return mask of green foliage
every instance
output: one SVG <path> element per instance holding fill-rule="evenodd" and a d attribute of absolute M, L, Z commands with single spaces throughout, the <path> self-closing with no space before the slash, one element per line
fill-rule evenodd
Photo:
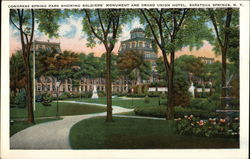
<path fill-rule="evenodd" d="M 146 116 L 155 117 L 163 117 L 161 118 L 165 117 L 166 113 L 166 106 L 151 106 L 145 107 L 141 106 L 140 108 L 139 106 L 135 108 L 134 111 L 136 115 Z"/>
<path fill-rule="evenodd" d="M 161 92 L 149 92 L 147 93 L 148 97 L 159 97 L 161 94 Z"/>
<path fill-rule="evenodd" d="M 203 99 L 195 98 L 191 100 L 189 108 L 199 109 L 202 110 L 211 111 L 211 112 L 215 111 L 218 107 L 218 103 L 217 102 L 216 104 L 217 100 L 213 100 L 214 97 L 209 100 L 207 99 Z"/>
<path fill-rule="evenodd" d="M 151 75 L 151 66 L 150 62 L 146 61 L 145 62 L 144 56 L 143 54 L 137 51 L 135 51 L 131 50 L 133 51 L 128 51 L 118 55 L 117 62 L 118 71 L 119 71 L 121 75 L 126 76 L 134 76 L 138 78 L 137 76 L 141 76 L 139 77 L 143 80 L 148 80 Z"/>
<path fill-rule="evenodd" d="M 127 97 L 145 97 L 145 94 L 142 93 L 138 94 L 140 93 L 133 94 L 135 93 L 133 93 L 127 94 Z"/>
<path fill-rule="evenodd" d="M 82 98 L 88 98 L 92 97 L 92 91 L 84 91 L 86 92 L 82 92 L 81 95 Z"/>
<path fill-rule="evenodd" d="M 71 97 L 71 94 L 68 92 L 63 92 L 58 98 L 59 100 L 63 100 Z"/>
<path fill-rule="evenodd" d="M 211 117 L 216 117 L 219 115 L 215 112 L 210 112 L 205 110 L 201 110 L 192 108 L 174 107 L 174 117 L 177 118 L 182 117 L 186 115 L 193 115 L 201 118 L 204 119 Z M 145 107 L 141 106 L 136 107 L 134 111 L 136 115 L 146 116 L 157 117 L 165 117 L 166 115 L 166 105 L 162 105 L 158 106 L 149 106 Z"/>
<path fill-rule="evenodd" d="M 188 90 L 189 88 L 188 76 L 187 72 L 183 72 L 181 68 L 176 66 L 174 80 L 174 84 L 173 101 L 175 106 L 182 106 L 184 107 L 189 105 L 190 98 L 190 94 Z"/>
<path fill-rule="evenodd" d="M 49 93 L 45 93 L 41 95 L 41 98 L 42 102 L 41 100 L 42 105 L 47 106 L 51 106 L 52 98 L 50 94 Z"/>
<path fill-rule="evenodd" d="M 105 91 L 98 91 L 98 97 L 105 97 L 106 95 Z"/>
<path fill-rule="evenodd" d="M 10 93 L 10 106 L 15 103 L 15 93 L 16 92 L 12 91 Z"/>
<path fill-rule="evenodd" d="M 207 120 L 199 120 L 201 119 L 195 117 L 192 115 L 189 116 L 185 115 L 183 119 L 180 118 L 176 119 L 176 131 L 181 135 L 195 135 L 209 137 L 218 136 L 222 137 L 235 136 L 235 134 L 238 138 L 239 132 L 239 124 L 238 120 L 234 120 L 230 122 L 225 120 L 226 119 L 219 119 L 213 118 L 215 119 L 210 118 Z"/>
<path fill-rule="evenodd" d="M 150 100 L 148 96 L 149 95 L 145 96 L 144 101 L 144 103 L 148 104 L 149 102 L 150 104 Z"/>
<path fill-rule="evenodd" d="M 80 10 L 80 14 L 84 14 L 82 23 L 84 24 L 83 26 L 83 30 L 87 35 L 87 47 L 91 47 L 92 48 L 97 44 L 103 43 L 105 39 L 109 41 L 105 41 L 110 45 L 114 45 L 117 41 L 117 37 L 118 38 L 122 31 L 122 24 L 129 21 L 133 15 L 131 14 L 133 11 L 126 9 L 97 9 L 91 10 L 83 9 L 85 10 Z"/>
<path fill-rule="evenodd" d="M 23 108 L 26 107 L 27 98 L 26 97 L 26 90 L 24 89 L 23 89 L 19 90 L 19 91 L 16 95 L 14 99 L 14 104 L 18 105 L 19 108 Z"/>
<path fill-rule="evenodd" d="M 35 13 L 35 17 L 37 18 L 37 22 L 39 22 L 38 26 L 38 30 L 45 33 L 45 35 L 47 35 L 50 37 L 48 38 L 55 37 L 59 37 L 58 31 L 60 26 L 58 24 L 60 20 L 61 19 L 65 17 L 65 14 L 63 14 L 63 10 L 55 9 L 37 9 Z"/>
<path fill-rule="evenodd" d="M 19 88 L 20 89 L 25 87 L 24 78 L 25 80 L 25 73 L 24 64 L 22 56 L 22 52 L 20 51 L 15 52 L 15 54 L 11 54 L 13 55 L 10 57 L 10 87 L 15 93 L 17 88 Z"/>

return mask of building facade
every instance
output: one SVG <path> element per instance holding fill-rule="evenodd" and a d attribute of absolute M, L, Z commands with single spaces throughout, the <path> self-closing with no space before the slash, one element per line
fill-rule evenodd
<path fill-rule="evenodd" d="M 155 70 L 157 57 L 157 53 L 154 51 L 153 46 L 152 44 L 153 40 L 145 37 L 145 33 L 143 29 L 141 28 L 136 28 L 130 31 L 130 39 L 123 41 L 121 41 L 121 44 L 119 49 L 118 54 L 122 54 L 128 51 L 134 50 L 132 51 L 137 51 L 143 54 L 145 60 L 150 62 L 152 67 L 152 70 Z"/>
<path fill-rule="evenodd" d="M 57 81 L 56 77 L 51 77 L 41 76 L 35 80 L 35 86 L 36 94 L 39 95 L 45 93 L 49 93 L 54 96 L 56 96 L 57 92 L 57 86 L 59 95 L 63 93 L 64 92 L 68 92 L 72 94 L 74 94 L 93 91 L 94 85 L 96 85 L 97 89 L 97 91 L 105 91 L 105 79 L 103 78 L 93 78 L 83 77 L 79 80 L 75 81 L 71 79 L 67 79 L 62 81 Z M 115 93 L 126 93 L 131 91 L 132 86 L 133 86 L 137 83 L 134 81 L 129 81 L 122 78 L 120 78 L 112 82 L 112 92 Z M 42 50 L 47 50 L 49 51 L 53 49 L 57 51 L 59 53 L 61 52 L 60 43 L 53 42 L 47 41 L 48 42 L 40 41 L 34 41 L 32 51 L 35 51 L 35 54 L 39 54 Z M 59 83 L 59 87 L 58 88 L 57 83 Z"/>

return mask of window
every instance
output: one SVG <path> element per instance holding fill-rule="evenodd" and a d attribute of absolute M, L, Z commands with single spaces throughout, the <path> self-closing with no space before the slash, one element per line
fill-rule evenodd
<path fill-rule="evenodd" d="M 133 41 L 132 46 L 132 48 L 135 48 L 135 43 Z"/>
<path fill-rule="evenodd" d="M 67 86 L 63 85 L 63 92 L 67 91 L 66 90 L 65 86 L 66 87 Z"/>
<path fill-rule="evenodd" d="M 41 87 L 39 83 L 37 86 L 37 90 L 40 91 L 41 91 Z"/>
<path fill-rule="evenodd" d="M 147 42 L 145 47 L 148 48 L 150 47 L 150 44 Z"/>
<path fill-rule="evenodd" d="M 50 91 L 50 85 L 47 85 L 47 91 Z"/>
<path fill-rule="evenodd" d="M 126 47 L 129 48 L 130 48 L 130 43 L 127 43 Z"/>
<path fill-rule="evenodd" d="M 71 85 L 68 85 L 68 91 L 71 91 Z"/>
<path fill-rule="evenodd" d="M 142 48 L 143 47 L 143 43 L 141 42 L 139 42 L 139 47 Z"/>

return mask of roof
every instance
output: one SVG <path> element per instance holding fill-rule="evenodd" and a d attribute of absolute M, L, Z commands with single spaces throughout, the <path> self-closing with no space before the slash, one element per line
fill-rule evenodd
<path fill-rule="evenodd" d="M 121 42 L 121 43 L 125 42 L 138 41 L 140 40 L 145 41 L 151 41 L 153 40 L 148 38 L 142 37 L 137 37 L 135 38 L 130 39 L 122 41 Z"/>
<path fill-rule="evenodd" d="M 38 44 L 49 45 L 60 45 L 60 43 L 47 41 L 35 41 L 37 40 L 33 41 L 36 43 L 34 44 Z"/>
<path fill-rule="evenodd" d="M 141 28 L 136 28 L 132 30 L 131 29 L 130 33 L 141 32 L 145 33 L 143 32 L 145 31 Z"/>

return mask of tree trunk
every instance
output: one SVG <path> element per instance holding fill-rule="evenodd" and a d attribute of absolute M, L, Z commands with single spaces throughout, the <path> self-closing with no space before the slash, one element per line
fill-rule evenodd
<path fill-rule="evenodd" d="M 221 101 L 221 106 L 223 110 L 226 106 L 225 100 L 224 98 L 226 95 L 226 89 L 225 91 L 226 83 L 226 69 L 227 71 L 226 62 L 226 53 L 224 47 L 222 50 L 222 63 L 221 78 L 222 82 L 221 85 L 222 83 L 221 88 L 221 98 L 222 96 Z"/>
<path fill-rule="evenodd" d="M 29 54 L 26 53 L 26 56 L 24 56 L 25 60 L 24 59 L 25 65 L 25 73 L 27 81 L 26 89 L 27 95 L 27 102 L 26 100 L 27 106 L 28 117 L 27 121 L 30 123 L 34 123 L 35 121 L 34 122 L 34 117 L 32 97 L 34 98 L 33 95 L 32 83 L 31 74 L 29 59 Z"/>
<path fill-rule="evenodd" d="M 26 102 L 27 106 L 28 117 L 27 121 L 30 123 L 34 123 L 35 122 L 34 119 L 33 107 L 32 102 L 33 104 L 32 98 L 33 94 L 32 93 L 32 81 L 31 76 L 30 63 L 29 59 L 30 51 L 30 46 L 28 40 L 26 42 L 26 44 L 25 44 L 23 28 L 23 10 L 18 10 L 19 22 L 20 30 L 19 28 L 20 33 L 22 49 L 23 58 L 25 70 L 25 75 L 27 80 L 25 85 L 27 98 Z M 34 18 L 33 21 L 31 22 L 34 22 Z"/>
<path fill-rule="evenodd" d="M 166 116 L 166 120 L 170 120 L 174 118 L 173 111 L 174 104 L 173 103 L 173 70 L 171 70 L 168 74 L 168 89 L 167 104 L 167 109 Z"/>
<path fill-rule="evenodd" d="M 106 122 L 111 122 L 113 121 L 112 116 L 112 101 L 111 96 L 112 98 L 111 85 L 111 51 L 109 51 L 107 52 L 106 61 L 106 69 L 107 67 L 106 72 L 106 90 L 107 106 L 107 111 Z"/>

